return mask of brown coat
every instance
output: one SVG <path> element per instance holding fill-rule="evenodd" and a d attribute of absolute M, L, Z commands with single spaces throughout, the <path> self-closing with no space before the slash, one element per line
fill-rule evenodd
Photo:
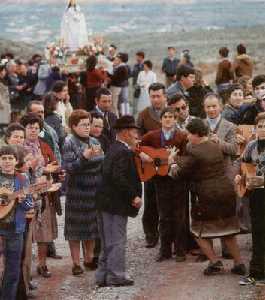
<path fill-rule="evenodd" d="M 216 76 L 216 85 L 227 83 L 231 82 L 234 78 L 232 66 L 231 62 L 227 59 L 224 59 L 218 64 Z"/>
<path fill-rule="evenodd" d="M 241 54 L 243 55 L 238 55 L 235 60 L 233 66 L 236 78 L 239 78 L 243 76 L 247 76 L 252 77 L 253 73 L 253 63 L 250 57 L 246 54 Z"/>
<path fill-rule="evenodd" d="M 140 128 L 140 132 L 142 136 L 143 135 L 150 131 L 161 128 L 160 116 L 157 115 L 152 107 L 151 106 L 144 109 L 144 110 L 140 112 L 137 120 L 137 124 Z"/>
<path fill-rule="evenodd" d="M 180 168 L 177 174 L 181 177 L 186 178 L 193 182 L 193 189 L 198 199 L 197 203 L 192 203 L 192 217 L 196 220 L 206 221 L 232 217 L 236 215 L 236 197 L 232 183 L 225 174 L 224 159 L 222 151 L 219 145 L 210 141 L 197 145 L 188 145 L 187 149 L 188 155 L 184 157 L 179 157 L 177 163 Z"/>

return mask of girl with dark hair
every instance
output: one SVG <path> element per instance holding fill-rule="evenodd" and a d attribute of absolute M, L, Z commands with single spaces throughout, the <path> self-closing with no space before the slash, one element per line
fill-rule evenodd
<path fill-rule="evenodd" d="M 62 124 L 62 119 L 58 114 L 57 112 L 59 100 L 54 94 L 55 93 L 49 93 L 43 98 L 44 110 L 44 117 L 45 122 L 55 130 L 57 134 L 59 141 L 59 145 L 61 149 L 63 145 L 65 136 L 65 132 L 64 128 Z"/>
<path fill-rule="evenodd" d="M 87 70 L 85 76 L 84 75 L 83 85 L 85 89 L 86 97 L 85 110 L 89 111 L 93 110 L 95 106 L 95 98 L 97 90 L 102 87 L 107 77 L 107 75 L 103 68 L 96 68 L 97 63 L 97 59 L 96 56 L 92 55 L 90 56 L 89 56 L 86 63 L 87 63 Z"/>
<path fill-rule="evenodd" d="M 211 240 L 217 238 L 222 238 L 226 245 L 234 260 L 234 267 L 230 270 L 233 274 L 244 275 L 246 271 L 245 265 L 241 261 L 240 253 L 235 235 L 240 232 L 239 222 L 236 213 L 236 197 L 233 184 L 229 178 L 225 175 L 224 160 L 223 154 L 221 148 L 218 143 L 214 143 L 208 139 L 208 133 L 209 129 L 201 119 L 194 118 L 187 126 L 189 144 L 187 146 L 188 156 L 176 157 L 176 164 L 171 167 L 171 175 L 175 177 L 182 177 L 192 182 L 192 190 L 196 196 L 196 201 L 193 201 L 191 212 L 191 231 L 195 237 L 198 244 L 205 255 L 206 255 L 210 262 L 208 266 L 204 271 L 204 275 L 214 275 L 222 272 L 224 268 L 222 263 L 217 257 L 212 246 Z"/>

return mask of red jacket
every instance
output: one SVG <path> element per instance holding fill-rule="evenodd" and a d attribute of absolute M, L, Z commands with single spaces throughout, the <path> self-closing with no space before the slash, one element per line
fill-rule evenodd
<path fill-rule="evenodd" d="M 182 155 L 186 152 L 187 136 L 183 131 L 177 130 L 174 132 L 173 137 L 168 140 L 164 140 L 163 135 L 162 129 L 157 129 L 159 130 L 154 130 L 149 132 L 142 137 L 141 146 L 149 146 L 155 148 L 160 148 L 171 147 L 175 146 L 176 148 L 180 150 L 180 155 Z"/>

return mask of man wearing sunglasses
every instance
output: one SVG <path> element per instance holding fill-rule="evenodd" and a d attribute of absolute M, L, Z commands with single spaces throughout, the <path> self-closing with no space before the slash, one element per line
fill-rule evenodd
<path fill-rule="evenodd" d="M 176 94 L 175 96 L 168 100 L 168 106 L 174 109 L 175 110 L 176 126 L 177 129 L 185 130 L 187 125 L 194 117 L 189 114 L 189 107 L 188 103 L 184 100 L 183 96 L 179 94 Z"/>
<path fill-rule="evenodd" d="M 256 75 L 252 81 L 253 91 L 255 96 L 257 100 L 254 104 L 247 106 L 243 111 L 241 115 L 241 119 L 240 123 L 243 124 L 255 125 L 255 120 L 258 114 L 265 111 L 265 75 Z"/>

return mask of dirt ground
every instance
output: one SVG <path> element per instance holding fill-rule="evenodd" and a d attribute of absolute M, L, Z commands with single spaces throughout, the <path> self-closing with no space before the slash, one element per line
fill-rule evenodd
<path fill-rule="evenodd" d="M 33 276 L 33 281 L 38 284 L 38 289 L 35 294 L 38 300 L 56 300 L 60 299 L 67 300 L 134 300 L 243 300 L 265 300 L 265 289 L 252 286 L 250 287 L 240 287 L 238 283 L 239 276 L 233 275 L 229 271 L 233 263 L 229 260 L 225 260 L 224 263 L 226 270 L 226 274 L 210 277 L 205 277 L 202 273 L 203 269 L 207 266 L 207 262 L 203 263 L 195 263 L 195 257 L 188 255 L 187 261 L 180 263 L 176 263 L 173 258 L 168 261 L 160 263 L 155 263 L 155 258 L 158 252 L 158 246 L 153 249 L 146 249 L 140 216 L 135 219 L 130 219 L 128 226 L 128 244 L 127 255 L 128 259 L 127 266 L 129 275 L 136 281 L 134 287 L 118 288 L 106 288 L 96 289 L 94 282 L 94 272 L 86 272 L 82 275 L 78 277 L 71 276 L 71 261 L 68 246 L 63 237 L 63 217 L 59 217 L 59 237 L 56 242 L 57 252 L 63 255 L 63 260 L 58 260 L 48 259 L 48 266 L 52 273 L 52 277 L 48 279 L 43 279 L 37 276 L 34 269 Z M 243 235 L 239 237 L 239 242 L 244 262 L 247 264 L 250 256 L 251 240 L 250 235 Z M 218 253 L 220 253 L 220 242 L 216 239 L 215 246 Z"/>

